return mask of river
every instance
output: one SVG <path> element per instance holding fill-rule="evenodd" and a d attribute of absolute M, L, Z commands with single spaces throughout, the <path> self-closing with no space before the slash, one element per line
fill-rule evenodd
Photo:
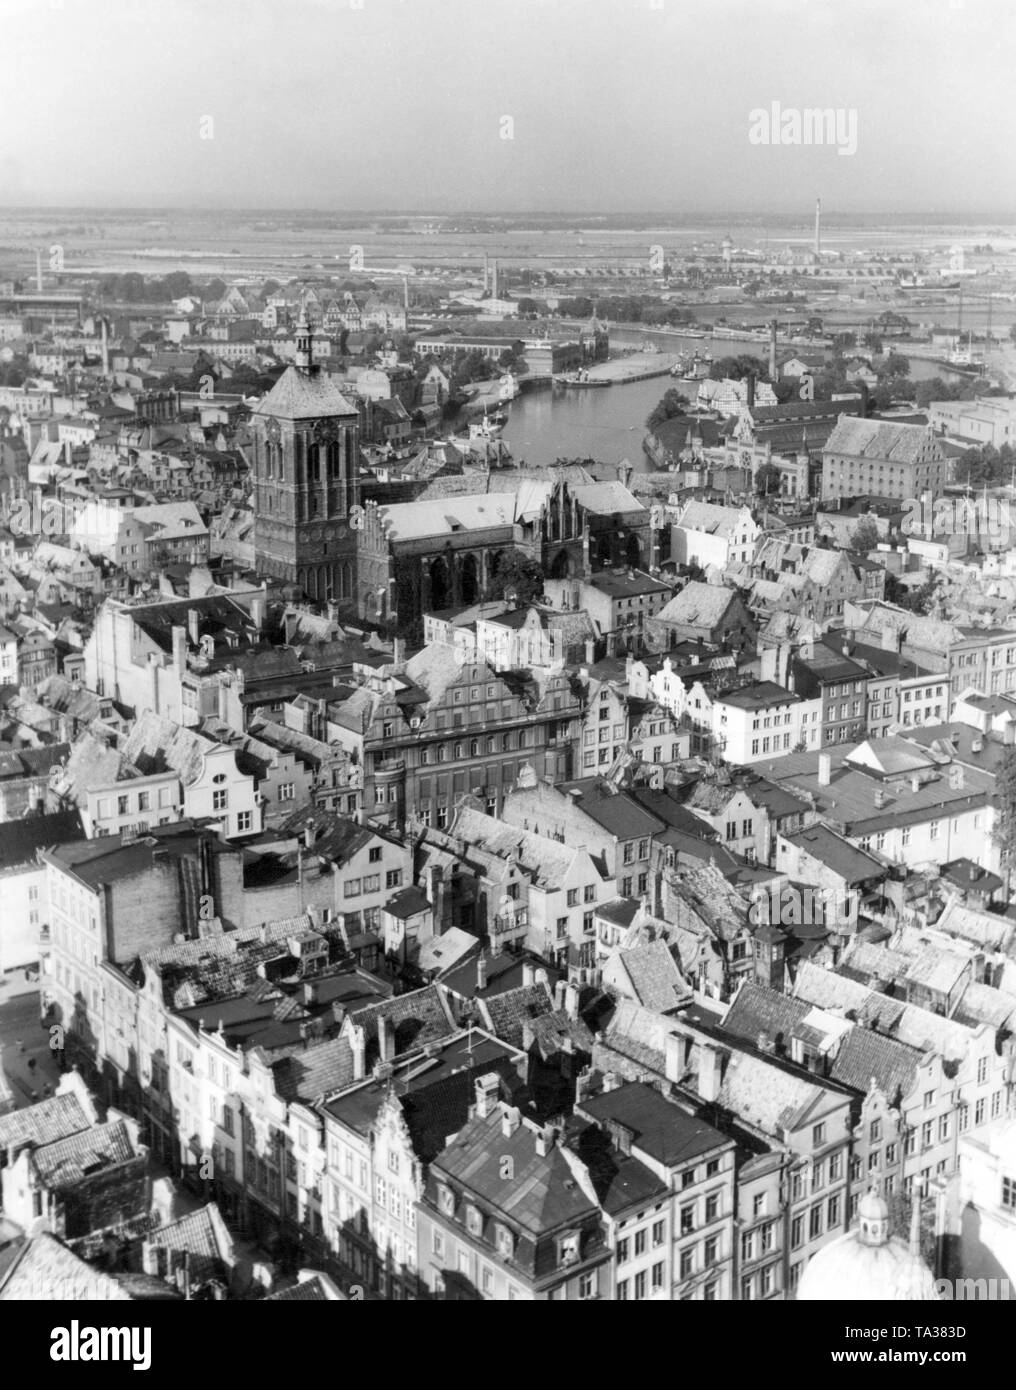
<path fill-rule="evenodd" d="M 543 387 L 526 390 L 511 405 L 503 437 L 516 461 L 542 465 L 552 463 L 558 458 L 590 458 L 613 464 L 626 457 L 638 471 L 649 471 L 649 462 L 642 448 L 646 419 L 668 388 L 675 386 L 689 396 L 693 389 L 664 377 L 627 385 L 617 384 L 602 390 L 565 390 Z M 910 372 L 914 381 L 936 377 L 960 379 L 948 370 L 914 358 Z M 749 346 L 715 340 L 710 349 L 714 355 L 752 350 Z M 757 343 L 751 346 L 761 356 Z"/>

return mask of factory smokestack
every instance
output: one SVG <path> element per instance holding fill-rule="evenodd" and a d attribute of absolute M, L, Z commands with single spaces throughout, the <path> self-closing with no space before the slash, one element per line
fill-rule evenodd
<path fill-rule="evenodd" d="M 491 269 L 491 297 L 494 301 L 498 299 L 498 263 L 496 259 L 492 262 Z"/>
<path fill-rule="evenodd" d="M 777 321 L 774 319 L 770 321 L 769 330 L 769 374 L 771 382 L 775 384 L 777 377 Z"/>
<path fill-rule="evenodd" d="M 101 344 L 102 366 L 103 378 L 109 378 L 109 359 L 107 323 L 104 317 L 101 321 Z"/>
<path fill-rule="evenodd" d="M 37 250 L 36 255 L 36 289 L 40 295 L 43 291 L 42 262 L 41 251 Z"/>
<path fill-rule="evenodd" d="M 816 257 L 820 257 L 821 251 L 821 201 L 820 198 L 816 200 L 815 221 L 814 242 L 814 252 Z"/>
<path fill-rule="evenodd" d="M 483 254 L 483 292 L 485 296 L 488 292 L 489 288 L 489 263 L 488 254 L 485 250 Z"/>

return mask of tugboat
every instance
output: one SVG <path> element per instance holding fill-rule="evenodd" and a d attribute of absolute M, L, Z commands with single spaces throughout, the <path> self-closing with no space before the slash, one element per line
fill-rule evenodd
<path fill-rule="evenodd" d="M 503 411 L 499 410 L 489 416 L 485 408 L 482 420 L 472 422 L 469 427 L 469 440 L 487 441 L 495 439 L 502 431 L 507 421 L 507 416 Z"/>
<path fill-rule="evenodd" d="M 611 383 L 609 379 L 601 378 L 591 378 L 587 370 L 581 369 L 572 374 L 554 378 L 555 383 L 568 388 L 578 388 L 587 389 L 608 387 Z"/>

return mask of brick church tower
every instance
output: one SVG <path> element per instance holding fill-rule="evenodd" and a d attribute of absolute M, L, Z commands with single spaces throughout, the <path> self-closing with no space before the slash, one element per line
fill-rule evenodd
<path fill-rule="evenodd" d="M 322 602 L 333 600 L 341 606 L 355 603 L 357 535 L 350 521 L 359 505 L 359 414 L 312 358 L 312 337 L 305 310 L 298 325 L 296 358 L 253 412 L 255 508 L 255 562 L 259 572 L 301 587 L 308 598 Z"/>

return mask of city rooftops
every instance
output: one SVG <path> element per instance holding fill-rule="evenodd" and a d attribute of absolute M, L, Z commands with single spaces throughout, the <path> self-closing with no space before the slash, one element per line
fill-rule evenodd
<path fill-rule="evenodd" d="M 48 860 L 93 890 L 101 884 L 136 875 L 149 869 L 157 852 L 171 857 L 182 857 L 197 853 L 198 844 L 204 839 L 213 854 L 236 853 L 235 848 L 224 843 L 215 835 L 200 831 L 189 821 L 182 821 L 168 826 L 152 827 L 142 837 L 132 840 L 120 834 L 95 839 L 65 843 L 45 852 Z"/>
<path fill-rule="evenodd" d="M 762 681 L 716 697 L 716 703 L 752 711 L 801 702 L 802 696 L 772 681 Z"/>
<path fill-rule="evenodd" d="M 824 825 L 814 825 L 802 831 L 783 837 L 790 843 L 824 865 L 850 886 L 884 875 L 884 867 L 877 859 L 854 846 L 848 841 Z"/>
<path fill-rule="evenodd" d="M 587 581 L 592 587 L 612 598 L 624 598 L 645 594 L 670 592 L 670 586 L 639 570 L 631 570 L 620 573 L 608 571 L 595 574 Z"/>
<path fill-rule="evenodd" d="M 664 829 L 664 823 L 624 792 L 615 790 L 609 792 L 602 781 L 594 778 L 578 780 L 562 784 L 560 790 L 573 799 L 577 807 L 588 815 L 610 834 L 621 840 L 653 836 Z"/>
<path fill-rule="evenodd" d="M 631 1133 L 632 1144 L 654 1160 L 668 1167 L 677 1167 L 719 1149 L 733 1146 L 733 1141 L 712 1126 L 668 1100 L 656 1088 L 636 1081 L 583 1100 L 576 1106 L 576 1113 L 602 1125 L 619 1124 Z"/>

